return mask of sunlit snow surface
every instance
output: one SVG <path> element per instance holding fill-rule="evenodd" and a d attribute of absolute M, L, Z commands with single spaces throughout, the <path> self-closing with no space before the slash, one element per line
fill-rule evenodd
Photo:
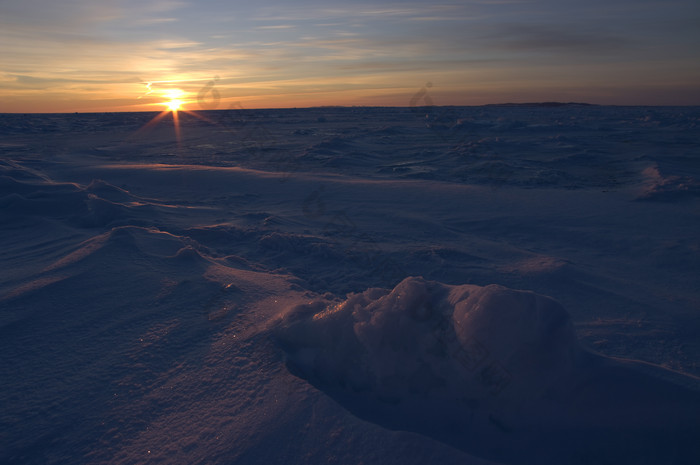
<path fill-rule="evenodd" d="M 178 144 L 170 117 L 144 130 L 155 114 L 0 115 L 0 463 L 258 463 L 517 464 L 698 463 L 700 344 L 700 108 L 494 106 L 465 108 L 347 108 L 200 112 L 201 120 L 180 112 L 181 140 Z"/>

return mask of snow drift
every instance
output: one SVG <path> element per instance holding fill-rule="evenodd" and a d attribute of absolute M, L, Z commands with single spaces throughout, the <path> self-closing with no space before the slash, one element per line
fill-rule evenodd
<path fill-rule="evenodd" d="M 286 353 L 289 371 L 307 380 L 360 417 L 389 428 L 419 432 L 481 457 L 516 464 L 539 464 L 543 463 L 690 464 L 700 460 L 700 392 L 678 383 L 679 376 L 663 369 L 638 362 L 612 359 L 585 350 L 578 344 L 571 321 L 565 309 L 553 299 L 530 292 L 513 290 L 492 284 L 484 287 L 470 285 L 452 286 L 413 277 L 403 280 L 392 291 L 373 288 L 338 303 L 317 300 L 290 308 L 279 320 L 275 335 Z"/>

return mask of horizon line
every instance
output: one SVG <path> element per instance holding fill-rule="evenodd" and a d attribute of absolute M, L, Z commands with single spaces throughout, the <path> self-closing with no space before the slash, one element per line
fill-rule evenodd
<path fill-rule="evenodd" d="M 543 102 L 527 102 L 521 103 L 513 102 L 493 103 L 474 105 L 418 105 L 414 106 L 408 105 L 323 105 L 304 107 L 266 107 L 244 108 L 209 108 L 194 110 L 182 109 L 178 111 L 183 113 L 192 112 L 235 111 L 270 110 L 302 110 L 325 109 L 341 109 L 364 108 L 368 109 L 383 108 L 388 109 L 393 108 L 398 109 L 409 108 L 468 108 L 491 107 L 525 107 L 558 108 L 568 106 L 601 107 L 654 107 L 658 108 L 687 107 L 700 107 L 700 104 L 601 104 L 582 102 L 541 101 Z M 81 111 L 67 112 L 63 111 L 49 112 L 6 112 L 0 111 L 0 115 L 79 115 L 129 113 L 154 113 L 171 112 L 167 110 L 116 110 L 114 111 Z"/>

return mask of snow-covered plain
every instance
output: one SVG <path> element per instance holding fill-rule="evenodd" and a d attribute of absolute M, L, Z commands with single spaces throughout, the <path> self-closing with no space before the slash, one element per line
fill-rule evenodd
<path fill-rule="evenodd" d="M 112 463 L 293 464 L 700 464 L 700 135 L 700 107 L 521 106 L 300 109 L 179 113 L 179 141 L 170 115 L 151 125 L 153 113 L 0 116 L 0 464 Z"/>

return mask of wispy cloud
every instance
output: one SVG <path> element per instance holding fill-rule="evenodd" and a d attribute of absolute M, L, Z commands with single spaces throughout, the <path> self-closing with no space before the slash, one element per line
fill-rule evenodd
<path fill-rule="evenodd" d="M 66 102 L 144 102 L 145 83 L 152 82 L 155 89 L 177 83 L 186 91 L 195 93 L 216 75 L 219 92 L 233 98 L 244 90 L 249 101 L 282 106 L 286 88 L 295 102 L 303 102 L 303 92 L 309 93 L 309 101 L 337 96 L 341 105 L 348 98 L 358 99 L 363 85 L 370 96 L 386 98 L 431 80 L 445 97 L 464 96 L 462 103 L 477 101 L 475 95 L 508 95 L 560 88 L 604 88 L 607 84 L 624 88 L 633 80 L 660 90 L 661 84 L 674 82 L 687 88 L 700 81 L 700 63 L 696 58 L 700 32 L 696 26 L 700 18 L 696 0 L 592 0 L 578 3 L 553 0 L 485 0 L 391 1 L 301 0 L 297 2 L 191 1 L 165 0 L 113 0 L 108 2 L 27 0 L 20 2 L 0 2 L 0 112 L 7 102 L 20 102 L 29 95 L 38 103 L 40 94 Z"/>
<path fill-rule="evenodd" d="M 173 17 L 156 17 L 152 18 L 140 18 L 133 21 L 134 25 L 142 26 L 146 26 L 158 24 L 179 22 L 180 19 Z"/>
<path fill-rule="evenodd" d="M 523 24 L 505 24 L 494 27 L 492 32 L 485 37 L 488 47 L 504 49 L 510 51 L 524 51 L 547 52 L 604 54 L 615 53 L 630 44 L 630 40 L 610 32 L 592 29 L 575 25 Z"/>
<path fill-rule="evenodd" d="M 258 26 L 255 28 L 261 30 L 272 29 L 293 29 L 297 27 L 298 26 L 293 25 L 284 24 L 280 25 L 270 25 Z"/>

